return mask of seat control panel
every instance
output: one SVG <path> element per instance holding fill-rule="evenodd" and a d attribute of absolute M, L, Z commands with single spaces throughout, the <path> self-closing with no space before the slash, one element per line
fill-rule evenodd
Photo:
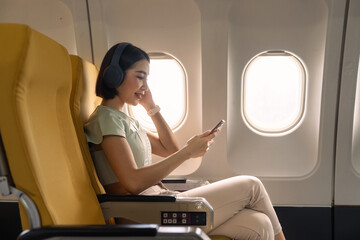
<path fill-rule="evenodd" d="M 206 224 L 206 212 L 161 212 L 161 224 L 164 225 L 196 225 L 205 226 Z"/>

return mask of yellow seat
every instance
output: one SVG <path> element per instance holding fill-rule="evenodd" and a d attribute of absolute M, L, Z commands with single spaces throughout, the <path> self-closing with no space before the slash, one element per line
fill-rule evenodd
<path fill-rule="evenodd" d="M 95 95 L 95 88 L 98 71 L 95 65 L 75 55 L 70 55 L 72 66 L 72 88 L 70 102 L 70 107 L 79 143 L 87 169 L 88 170 L 92 185 L 97 194 L 104 194 L 105 191 L 98 178 L 96 172 L 88 147 L 83 128 L 84 124 L 96 107 L 101 103 L 101 99 Z"/>
<path fill-rule="evenodd" d="M 68 105 L 70 95 L 72 74 L 70 60 L 67 50 L 56 42 L 24 25 L 6 24 L 0 24 L 1 36 L 0 40 L 1 54 L 0 63 L 1 69 L 0 74 L 1 84 L 0 82 L 1 133 L 9 162 L 9 165 L 16 187 L 24 192 L 32 198 L 38 208 L 43 225 L 78 224 L 104 224 L 103 216 L 94 191 L 91 186 L 87 171 L 82 161 L 82 153 L 78 147 L 77 138 Z M 28 224 L 23 221 L 23 227 L 28 228 Z"/>
<path fill-rule="evenodd" d="M 6 154 L 7 162 L 16 188 L 7 188 L 13 193 L 20 190 L 22 195 L 28 196 L 29 201 L 21 201 L 30 204 L 33 212 L 39 213 L 41 222 L 35 224 L 36 228 L 21 235 L 20 239 L 35 235 L 36 239 L 42 236 L 56 237 L 62 234 L 69 236 L 75 232 L 91 236 L 122 236 L 126 239 L 130 235 L 165 239 L 179 236 L 183 239 L 209 239 L 200 229 L 170 228 L 160 228 L 156 225 L 112 226 L 106 226 L 103 214 L 84 162 L 76 131 L 74 126 L 69 104 L 72 85 L 72 70 L 70 58 L 66 49 L 56 42 L 25 25 L 13 24 L 0 24 L 0 49 L 1 53 L 0 64 L 0 134 Z M 23 228 L 34 227 L 32 216 L 26 217 L 29 207 L 26 203 L 21 209 L 21 217 Z M 8 192 L 5 185 L 7 176 L 0 176 L 1 192 Z M 1 173 L 4 164 L 0 164 Z M 54 226 L 45 228 L 38 228 L 44 226 Z M 5 159 L 0 156 L 0 162 Z"/>

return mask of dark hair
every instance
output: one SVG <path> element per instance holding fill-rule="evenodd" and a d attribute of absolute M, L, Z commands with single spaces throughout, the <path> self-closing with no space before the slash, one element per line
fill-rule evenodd
<path fill-rule="evenodd" d="M 103 77 L 104 71 L 110 64 L 116 48 L 120 44 L 116 44 L 108 50 L 108 51 L 105 55 L 101 65 L 97 79 L 96 86 L 96 95 L 105 99 L 111 99 L 115 97 L 119 92 L 114 88 L 110 88 L 106 86 L 103 81 Z M 131 44 L 128 44 L 123 51 L 119 61 L 119 65 L 126 75 L 126 71 L 135 63 L 140 60 L 145 59 L 150 63 L 150 59 L 147 53 L 141 49 Z"/>

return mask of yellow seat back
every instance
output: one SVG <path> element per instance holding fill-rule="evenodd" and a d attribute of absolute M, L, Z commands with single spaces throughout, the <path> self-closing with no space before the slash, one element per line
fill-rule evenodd
<path fill-rule="evenodd" d="M 0 120 L 0 129 L 12 176 L 17 188 L 27 194 L 37 205 L 43 225 L 92 224 L 104 224 L 103 216 L 84 163 L 73 123 L 69 105 L 72 80 L 72 74 L 70 58 L 66 49 L 54 41 L 25 25 L 11 24 L 0 24 L 0 107 L 1 111 Z M 26 224 L 22 225 L 27 228 Z"/>
<path fill-rule="evenodd" d="M 88 147 L 83 127 L 85 122 L 88 120 L 90 115 L 101 102 L 101 99 L 95 95 L 95 88 L 98 71 L 95 65 L 74 55 L 70 55 L 72 66 L 72 77 L 73 81 L 70 104 L 71 111 L 73 118 L 75 127 L 85 163 L 94 189 L 97 194 L 104 194 L 105 192 L 97 176 L 96 172 Z"/>

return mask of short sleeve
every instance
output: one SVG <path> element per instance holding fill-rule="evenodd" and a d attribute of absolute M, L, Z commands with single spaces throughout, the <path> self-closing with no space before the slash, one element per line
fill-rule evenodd
<path fill-rule="evenodd" d="M 99 144 L 103 141 L 103 136 L 112 135 L 126 137 L 126 131 L 125 127 L 124 120 L 112 112 L 110 111 L 95 111 L 92 115 L 89 120 L 85 125 L 84 128 L 87 141 L 95 144 Z"/>

